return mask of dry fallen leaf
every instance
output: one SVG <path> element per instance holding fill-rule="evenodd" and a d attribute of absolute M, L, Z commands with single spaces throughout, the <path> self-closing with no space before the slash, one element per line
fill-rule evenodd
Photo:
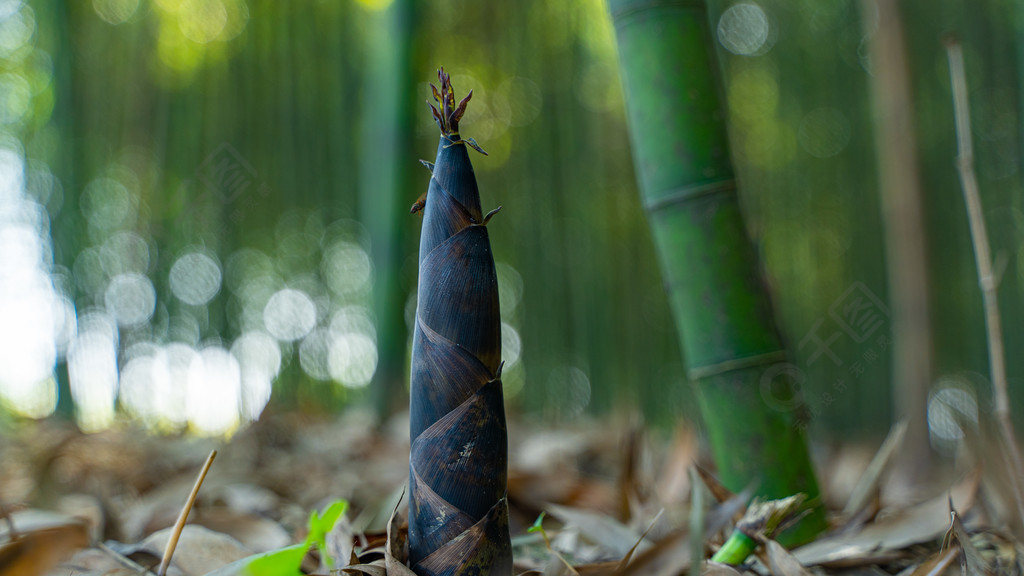
<path fill-rule="evenodd" d="M 812 576 L 809 570 L 787 550 L 775 540 L 771 539 L 761 539 L 761 543 L 765 548 L 765 554 L 769 568 L 774 576 Z"/>
<path fill-rule="evenodd" d="M 660 502 L 664 505 L 686 500 L 690 492 L 690 476 L 688 471 L 691 466 L 696 463 L 699 451 L 699 444 L 694 430 L 686 425 L 678 428 L 673 438 L 669 452 L 666 457 L 655 489 Z"/>
<path fill-rule="evenodd" d="M 898 512 L 867 525 L 864 529 L 856 533 L 822 538 L 794 551 L 794 555 L 804 566 L 825 565 L 848 565 L 852 562 L 862 565 L 897 556 L 899 551 L 913 544 L 936 540 L 946 531 L 949 525 L 949 499 L 951 498 L 958 509 L 966 511 L 973 505 L 979 483 L 979 475 L 976 471 L 949 492 L 914 507 Z"/>
<path fill-rule="evenodd" d="M 354 576 L 360 574 L 364 574 L 368 576 L 387 576 L 386 561 L 383 559 L 367 564 L 352 564 L 341 569 L 342 573 Z"/>
<path fill-rule="evenodd" d="M 72 555 L 77 550 L 89 545 L 89 537 L 87 524 L 81 520 L 61 515 L 33 510 L 25 510 L 10 514 L 9 519 L 10 525 L 5 522 L 0 522 L 0 560 L 0 576 L 25 576 L 43 573 Z M 9 526 L 13 526 L 16 533 L 12 534 Z"/>
<path fill-rule="evenodd" d="M 139 576 L 145 569 L 136 564 L 132 566 L 123 557 L 98 548 L 89 548 L 80 550 L 69 559 L 47 572 L 46 576 Z"/>
<path fill-rule="evenodd" d="M 909 576 L 939 576 L 945 573 L 948 568 L 954 565 L 960 553 L 960 548 L 956 545 L 946 550 L 937 552 L 912 571 Z"/>
<path fill-rule="evenodd" d="M 577 527 L 581 534 L 594 543 L 608 550 L 613 556 L 621 558 L 628 554 L 634 546 L 640 551 L 650 548 L 651 544 L 641 539 L 641 535 L 629 527 L 622 524 L 610 516 L 590 511 L 567 507 L 554 504 L 550 504 L 546 507 L 552 515 L 566 524 Z"/>
<path fill-rule="evenodd" d="M 701 576 L 739 576 L 741 573 L 731 566 L 715 562 L 707 561 L 702 568 Z"/>
<path fill-rule="evenodd" d="M 880 490 L 880 482 L 894 455 L 898 453 L 906 435 L 907 423 L 904 419 L 893 426 L 872 460 L 854 488 L 842 513 L 843 517 L 849 519 L 855 517 L 870 505 L 871 500 L 877 498 Z"/>
<path fill-rule="evenodd" d="M 280 549 L 292 543 L 292 539 L 287 530 L 278 523 L 262 516 L 248 513 L 239 513 L 223 507 L 203 510 L 201 514 L 196 514 L 193 520 L 196 525 L 201 525 L 213 531 L 229 535 L 237 540 L 252 552 L 265 552 Z"/>
<path fill-rule="evenodd" d="M 400 522 L 398 514 L 398 510 L 401 500 L 396 505 L 388 524 L 387 531 L 388 538 L 385 548 L 385 564 L 388 576 L 416 576 L 414 572 L 401 560 L 407 556 L 405 549 L 405 539 L 400 528 Z"/>
<path fill-rule="evenodd" d="M 172 562 L 186 576 L 200 576 L 248 556 L 253 553 L 231 536 L 211 530 L 202 526 L 189 524 L 185 526 L 181 534 Z M 167 528 L 153 533 L 135 547 L 135 551 L 146 552 L 161 558 L 173 528 Z"/>
<path fill-rule="evenodd" d="M 691 564 L 691 554 L 686 532 L 677 531 L 655 543 L 648 549 L 634 556 L 632 562 L 619 572 L 620 576 L 642 575 L 647 576 L 673 576 L 687 570 Z"/>

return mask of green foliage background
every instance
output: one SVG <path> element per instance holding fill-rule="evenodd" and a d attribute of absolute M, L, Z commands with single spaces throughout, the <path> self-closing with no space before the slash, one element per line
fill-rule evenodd
<path fill-rule="evenodd" d="M 232 343 L 246 328 L 245 304 L 231 285 L 233 254 L 255 248 L 268 256 L 257 263 L 277 285 L 301 289 L 318 301 L 321 327 L 339 306 L 357 304 L 411 315 L 419 219 L 404 214 L 429 181 L 415 160 L 432 157 L 437 133 L 424 102 L 436 67 L 445 65 L 459 94 L 475 90 L 463 131 L 491 154 L 473 157 L 485 207 L 505 206 L 489 227 L 503 285 L 503 317 L 521 341 L 521 361 L 504 372 L 509 406 L 557 419 L 641 408 L 649 420 L 665 424 L 696 415 L 632 172 L 612 27 L 601 0 L 286 2 L 267 0 L 29 0 L 15 15 L 31 25 L 32 39 L 3 54 L 3 137 L 24 147 L 28 193 L 47 209 L 55 282 L 80 312 L 102 304 L 114 268 L 103 268 L 92 252 L 118 231 L 132 231 L 145 241 L 149 257 L 140 271 L 153 281 L 157 296 L 154 316 L 145 325 L 120 330 L 120 363 L 135 343 Z M 858 283 L 886 302 L 884 252 L 871 129 L 866 38 L 872 30 L 872 5 L 844 0 L 759 0 L 770 32 L 756 53 L 741 56 L 719 45 L 719 58 L 742 197 L 795 364 L 808 376 L 803 393 L 816 415 L 815 426 L 835 434 L 884 431 L 892 416 L 888 351 L 843 335 L 828 312 L 844 292 Z M 937 381 L 974 386 L 986 409 L 986 354 L 979 293 L 956 171 L 951 98 L 941 36 L 954 32 L 965 41 L 980 184 L 994 250 L 1006 265 L 1001 290 L 1011 383 L 1016 397 L 1024 370 L 1022 288 L 1021 90 L 1023 11 L 1008 0 L 918 0 L 904 3 L 928 221 Z M 313 378 L 301 368 L 298 343 L 282 345 L 283 367 L 275 382 L 271 408 L 335 411 L 347 403 L 371 401 L 368 392 Z M 218 259 L 225 284 L 207 306 L 191 306 L 174 297 L 167 277 L 178 255 L 198 247 Z M 373 254 L 377 285 L 350 293 L 330 289 L 331 268 L 324 269 L 325 238 L 348 240 Z M 102 177 L 116 179 L 128 192 L 132 216 L 113 228 L 91 227 L 81 205 L 86 186 Z M 251 168 L 249 188 L 229 198 L 203 182 L 208 160 L 227 149 Z M 379 358 L 405 358 L 406 334 L 377 329 Z M 394 249 L 373 251 L 381 219 L 395 213 Z M 70 411 L 67 366 L 60 356 L 55 371 L 63 411 Z M 838 365 L 804 338 L 834 335 Z M 728 11 L 740 3 L 715 0 L 708 4 L 713 31 Z M 375 189 L 373 171 L 408 171 Z M 408 156 L 399 155 L 391 138 L 405 130 Z M 381 98 L 380 86 L 406 87 L 391 102 Z M 393 290 L 379 283 L 386 269 L 397 284 Z"/>

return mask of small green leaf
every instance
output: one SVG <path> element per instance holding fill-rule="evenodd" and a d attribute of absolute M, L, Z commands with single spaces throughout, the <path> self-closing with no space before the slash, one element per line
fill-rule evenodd
<path fill-rule="evenodd" d="M 303 543 L 293 545 L 271 552 L 253 558 L 245 568 L 245 573 L 254 576 L 303 576 L 300 567 L 303 559 L 311 546 L 316 544 L 329 566 L 334 566 L 334 559 L 330 558 L 326 551 L 326 535 L 347 510 L 348 504 L 347 500 L 338 500 L 329 505 L 321 514 L 314 510 L 310 513 L 309 526 L 309 532 L 306 539 Z"/>
<path fill-rule="evenodd" d="M 468 138 L 470 139 L 465 140 L 466 143 L 480 153 L 486 156 L 489 154 L 481 148 L 473 138 Z"/>
<path fill-rule="evenodd" d="M 305 542 L 286 547 L 272 552 L 268 552 L 252 559 L 246 567 L 244 573 L 253 576 L 301 576 L 300 566 L 309 546 L 308 540 Z"/>
<path fill-rule="evenodd" d="M 329 555 L 326 546 L 326 536 L 347 510 L 349 503 L 345 500 L 337 500 L 332 503 L 319 515 L 315 510 L 310 514 L 309 529 L 309 534 L 307 538 L 307 544 L 316 545 L 329 568 L 335 566 L 336 560 Z"/>
<path fill-rule="evenodd" d="M 542 511 L 533 524 L 533 525 L 526 531 L 530 533 L 537 532 L 544 532 L 542 524 L 546 513 Z"/>
<path fill-rule="evenodd" d="M 546 514 L 543 510 L 533 524 L 526 532 L 531 533 L 539 532 L 543 538 L 546 546 L 549 550 L 551 548 L 550 541 L 546 532 L 543 527 L 543 520 Z"/>
<path fill-rule="evenodd" d="M 311 544 L 315 543 L 319 545 L 324 543 L 326 535 L 334 526 L 334 525 L 347 509 L 349 503 L 345 500 L 337 500 L 330 504 L 323 512 L 319 514 L 315 511 L 311 512 L 309 524 L 309 535 L 308 539 Z"/>

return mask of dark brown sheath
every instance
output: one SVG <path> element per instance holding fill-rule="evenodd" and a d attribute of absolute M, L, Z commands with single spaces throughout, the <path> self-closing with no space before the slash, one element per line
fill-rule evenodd
<path fill-rule="evenodd" d="M 449 76 L 440 70 L 440 91 L 433 89 L 439 107 L 430 106 L 442 132 L 427 197 L 412 208 L 424 210 L 420 244 L 418 296 L 412 355 L 410 415 L 411 423 L 409 545 L 411 568 L 421 576 L 477 574 L 512 575 L 512 560 L 506 494 L 507 468 L 507 438 L 501 379 L 500 320 L 496 273 L 486 225 L 489 215 L 482 215 L 478 189 L 466 146 L 478 148 L 473 140 L 462 141 L 457 128 L 472 92 L 456 107 Z"/>

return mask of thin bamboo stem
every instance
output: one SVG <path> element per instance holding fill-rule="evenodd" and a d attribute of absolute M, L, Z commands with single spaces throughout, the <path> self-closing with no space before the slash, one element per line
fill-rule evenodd
<path fill-rule="evenodd" d="M 898 473 L 909 480 L 918 481 L 927 478 L 931 461 L 926 413 L 932 366 L 931 322 L 929 307 L 926 233 L 921 187 L 908 59 L 899 4 L 896 0 L 864 0 L 864 13 L 878 9 L 878 27 L 871 35 L 870 45 L 872 70 L 871 93 L 874 109 L 876 149 L 885 240 L 888 286 L 892 312 L 892 367 L 893 397 L 896 419 L 906 419 L 908 426 L 904 450 L 899 461 Z"/>
<path fill-rule="evenodd" d="M 1005 362 L 1005 355 L 998 302 L 998 289 L 999 279 L 993 271 L 992 258 L 974 165 L 974 161 L 966 78 L 961 44 L 953 38 L 946 42 L 952 88 L 958 153 L 956 162 L 968 215 L 969 228 L 971 234 L 984 309 L 988 343 L 990 376 L 992 381 L 994 409 L 1003 446 L 1003 455 L 1014 493 L 1018 523 L 1024 519 L 1024 464 L 1015 436 L 1010 408 Z"/>

